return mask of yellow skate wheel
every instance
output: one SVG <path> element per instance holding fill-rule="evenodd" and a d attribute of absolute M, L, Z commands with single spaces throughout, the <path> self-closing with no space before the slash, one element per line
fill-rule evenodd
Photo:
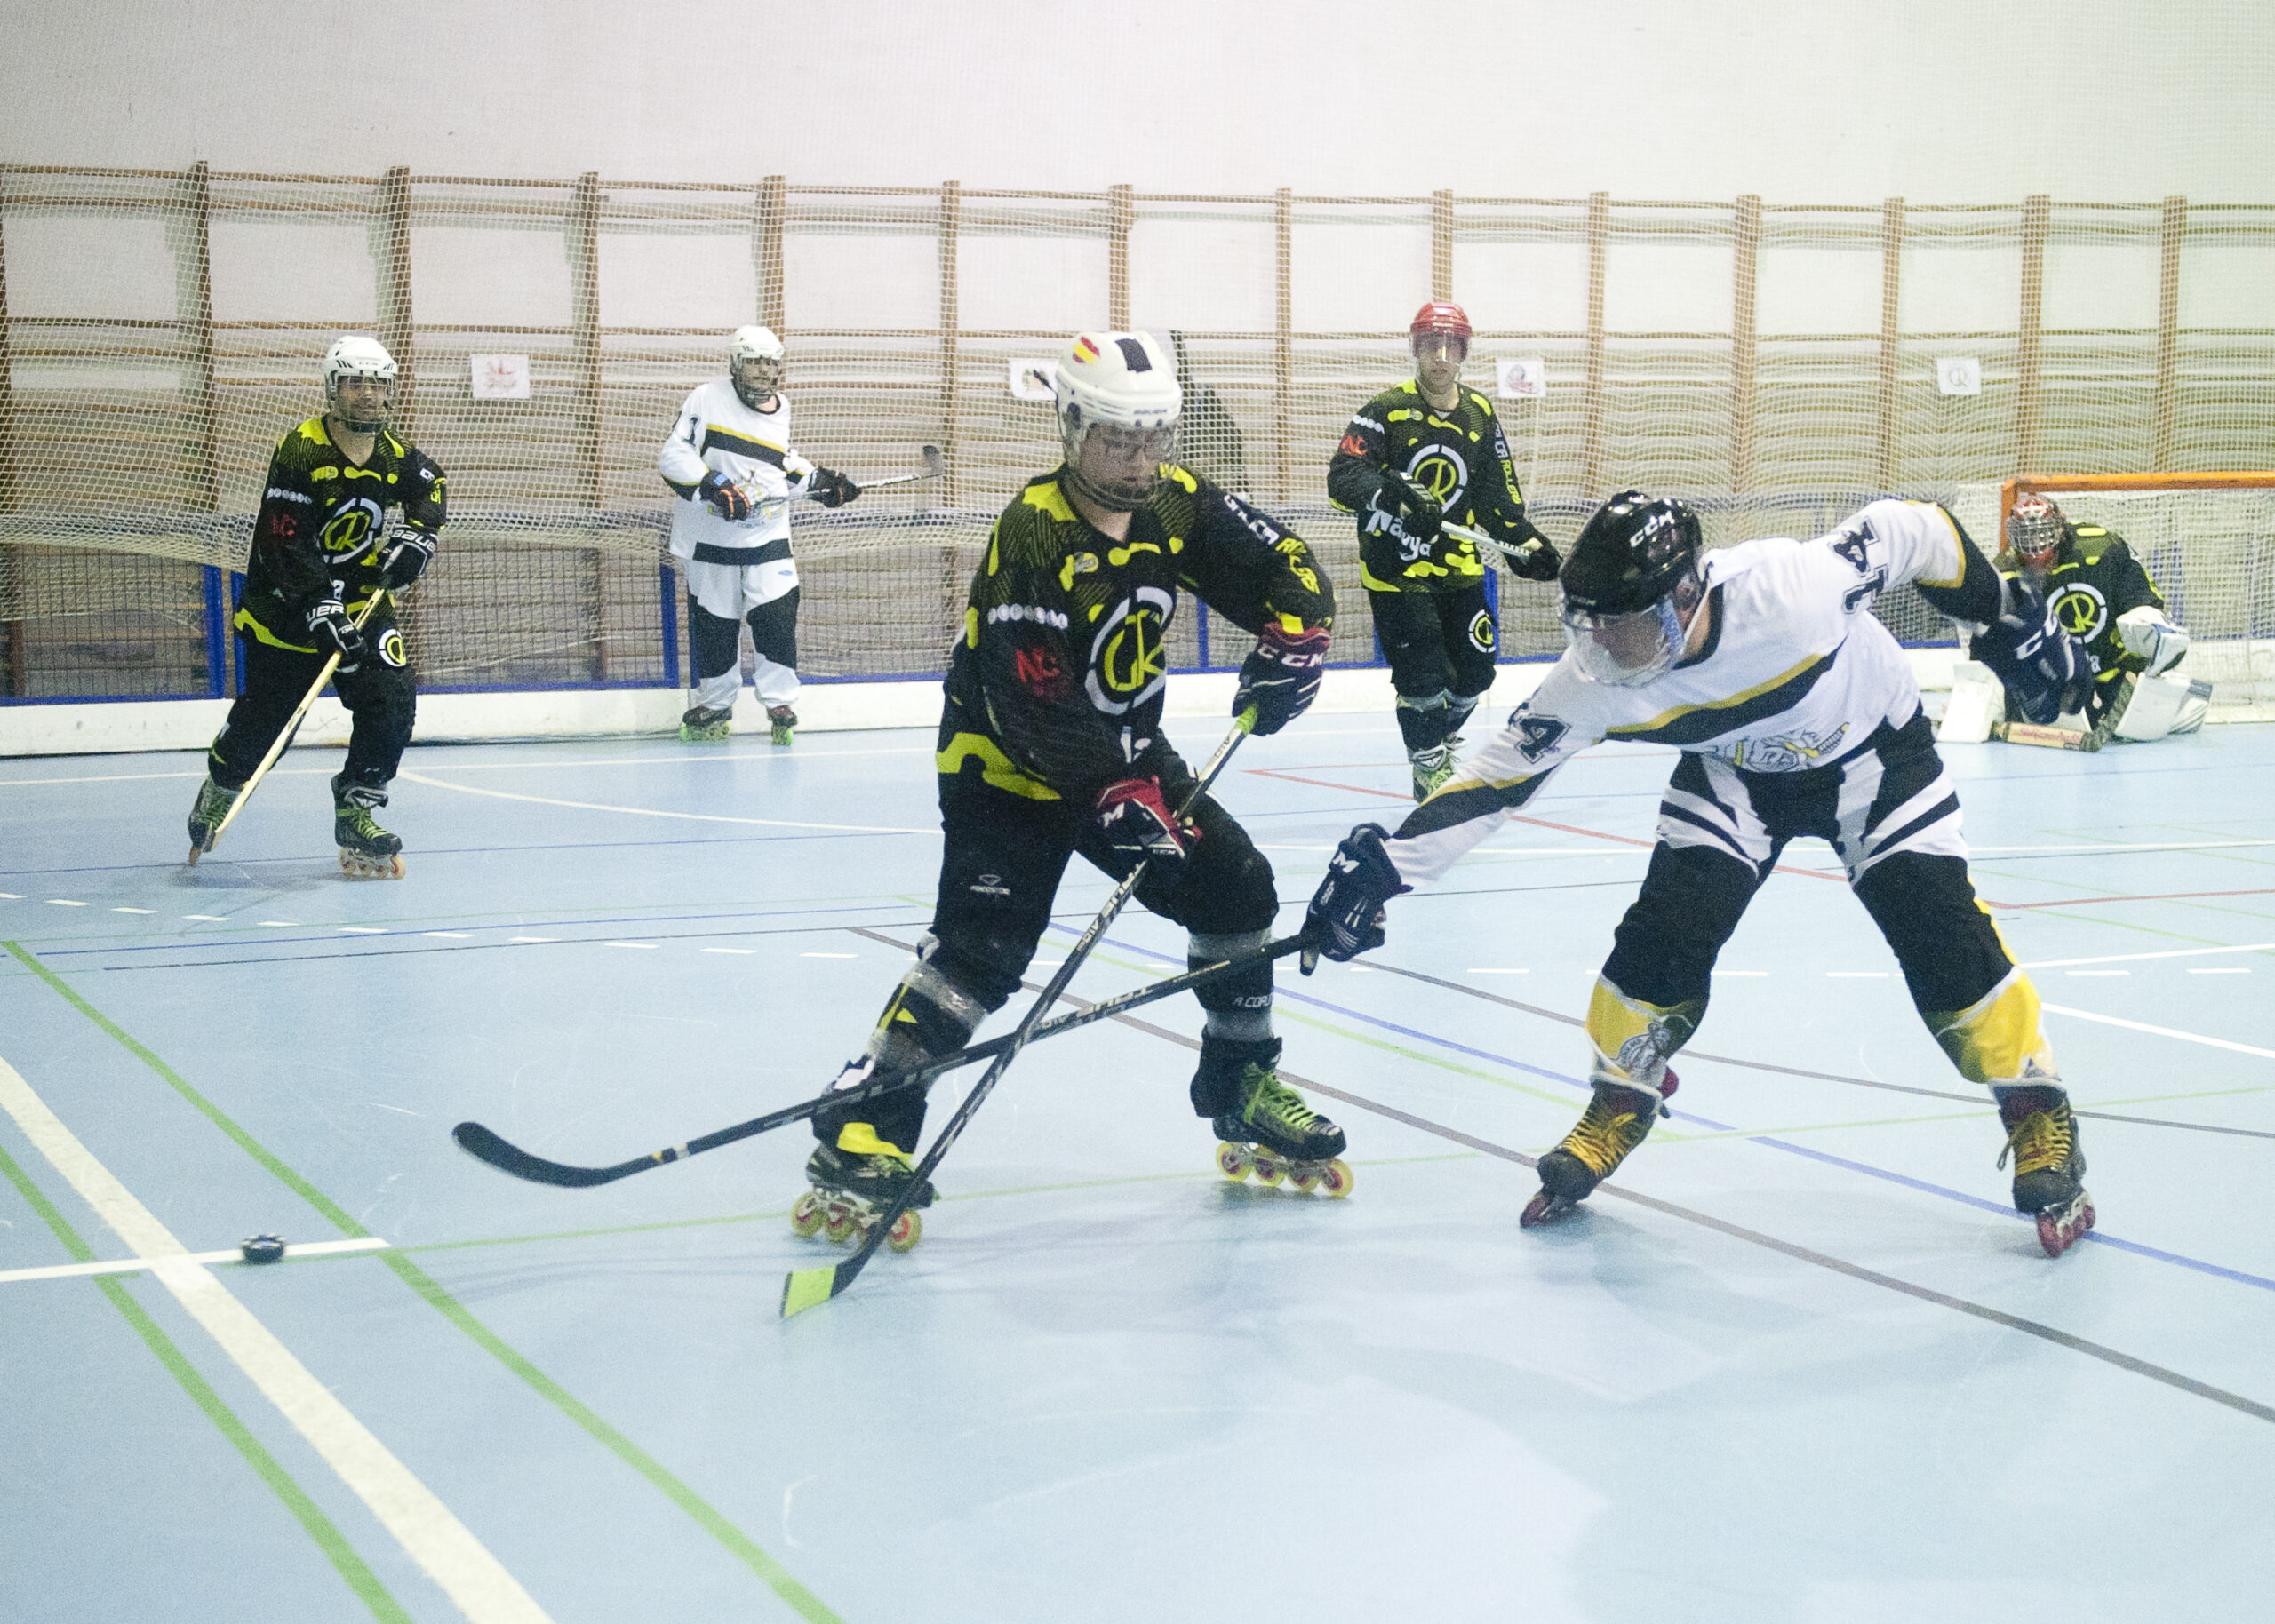
<path fill-rule="evenodd" d="M 843 1244 L 859 1227 L 858 1220 L 850 1212 L 841 1209 L 833 1209 L 826 1214 L 824 1232 L 827 1240 L 834 1244 Z"/>
<path fill-rule="evenodd" d="M 824 1222 L 824 1215 L 819 1200 L 815 1191 L 810 1190 L 798 1198 L 790 1215 L 791 1227 L 800 1238 L 810 1238 Z"/>
<path fill-rule="evenodd" d="M 1337 1198 L 1348 1198 L 1353 1187 L 1354 1176 L 1349 1166 L 1338 1158 L 1329 1162 L 1321 1177 L 1321 1185 L 1330 1197 Z"/>
<path fill-rule="evenodd" d="M 904 1211 L 896 1220 L 889 1234 L 886 1245 L 894 1253 L 906 1253 L 917 1245 L 922 1237 L 922 1219 L 915 1211 Z"/>
<path fill-rule="evenodd" d="M 1289 1182 L 1298 1192 L 1309 1194 L 1323 1177 L 1323 1170 L 1307 1168 L 1289 1173 Z"/>
<path fill-rule="evenodd" d="M 1219 1142 L 1217 1151 L 1217 1163 L 1223 1175 L 1236 1182 L 1242 1182 L 1250 1169 L 1252 1162 L 1245 1148 L 1230 1142 Z"/>
<path fill-rule="evenodd" d="M 1286 1178 L 1288 1170 L 1284 1165 L 1266 1153 L 1255 1155 L 1255 1174 L 1259 1183 L 1268 1187 L 1276 1187 Z"/>

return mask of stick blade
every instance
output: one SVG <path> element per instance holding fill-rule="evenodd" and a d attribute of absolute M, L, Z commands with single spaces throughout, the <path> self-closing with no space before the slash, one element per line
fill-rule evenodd
<path fill-rule="evenodd" d="M 926 443 L 922 447 L 921 453 L 924 473 L 927 477 L 938 477 L 945 472 L 945 458 L 942 448 L 938 444 Z"/>
<path fill-rule="evenodd" d="M 856 1270 L 849 1271 L 843 1263 L 790 1271 L 786 1277 L 780 1308 L 781 1318 L 786 1319 L 826 1302 L 850 1286 Z"/>
<path fill-rule="evenodd" d="M 554 1162 L 523 1150 L 479 1123 L 468 1121 L 459 1124 L 452 1131 L 455 1141 L 466 1152 L 502 1172 L 524 1180 L 565 1187 L 586 1187 L 608 1182 L 623 1174 L 618 1169 L 578 1167 Z"/>

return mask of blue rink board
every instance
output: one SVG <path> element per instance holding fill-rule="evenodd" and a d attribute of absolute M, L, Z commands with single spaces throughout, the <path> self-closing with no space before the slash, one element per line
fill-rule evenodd
<path fill-rule="evenodd" d="M 1286 1071 L 1351 1134 L 1351 1199 L 1226 1184 L 1185 1097 L 1199 1011 L 1184 998 L 1028 1051 L 946 1160 L 922 1245 L 792 1323 L 776 1316 L 785 1271 L 844 1254 L 787 1228 L 810 1137 L 801 1126 L 589 1191 L 517 1183 L 457 1151 L 448 1129 L 468 1117 L 558 1159 L 612 1163 L 812 1094 L 854 1049 L 927 922 L 939 848 L 927 732 L 834 734 L 696 751 L 663 739 L 414 749 L 384 819 L 408 844 L 403 882 L 351 883 L 333 865 L 324 751 L 295 752 L 202 864 L 182 866 L 195 754 L 0 761 L 0 1620 L 1054 1620 L 1210 1618 L 1813 1620 L 2252 1619 L 2266 1616 L 2275 1470 L 2275 728 L 2239 726 L 2092 757 L 1995 745 L 1952 748 L 1980 892 L 2036 982 L 2080 1111 L 2101 1229 L 2057 1262 L 2008 1207 L 1995 1117 L 1945 1065 L 1826 847 L 1797 844 L 1728 948 L 1670 1119 L 1570 1223 L 1522 1233 L 1527 1166 L 1578 1114 L 1587 991 L 1642 870 L 1670 752 L 1611 746 L 1585 755 L 1434 892 L 1393 904 L 1385 950 L 1280 985 Z M 1335 840 L 1359 819 L 1398 820 L 1407 774 L 1391 719 L 1327 716 L 1242 747 L 1220 790 L 1276 865 L 1289 930 Z M 387 1251 L 36 1279 L 20 1271 L 134 1254 L 115 1223 L 123 1197 L 194 1254 L 270 1230 L 305 1243 L 375 1235 Z M 1182 966 L 1182 933 L 1132 913 L 1073 983 L 1097 999 Z M 370 1455 L 277 1404 L 308 1379 L 425 1500 L 371 1502 Z M 1030 985 L 1040 985 L 1108 889 L 1088 870 L 1071 875 Z M 1183 724 L 1176 742 L 1198 760 L 1220 730 Z M 935 1094 L 935 1127 L 976 1072 Z"/>

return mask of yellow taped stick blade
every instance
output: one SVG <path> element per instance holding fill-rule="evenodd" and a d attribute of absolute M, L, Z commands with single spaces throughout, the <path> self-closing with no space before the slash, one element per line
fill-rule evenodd
<path fill-rule="evenodd" d="M 835 1294 L 838 1267 L 833 1265 L 792 1271 L 786 1278 L 780 1310 L 781 1317 L 786 1318 L 826 1302 Z"/>

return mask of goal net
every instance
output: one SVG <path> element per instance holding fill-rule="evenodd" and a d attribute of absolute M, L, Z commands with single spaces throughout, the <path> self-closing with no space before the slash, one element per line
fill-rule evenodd
<path fill-rule="evenodd" d="M 1998 483 L 1962 486 L 1952 511 L 1986 553 L 1998 547 L 2005 517 L 2019 493 L 2034 490 L 2048 496 L 2073 524 L 2099 525 L 2122 538 L 2165 598 L 2167 615 L 2190 633 L 2191 648 L 2176 672 L 2213 684 L 2211 720 L 2275 720 L 2275 472 L 2146 472 L 2102 474 L 2020 476 Z"/>

